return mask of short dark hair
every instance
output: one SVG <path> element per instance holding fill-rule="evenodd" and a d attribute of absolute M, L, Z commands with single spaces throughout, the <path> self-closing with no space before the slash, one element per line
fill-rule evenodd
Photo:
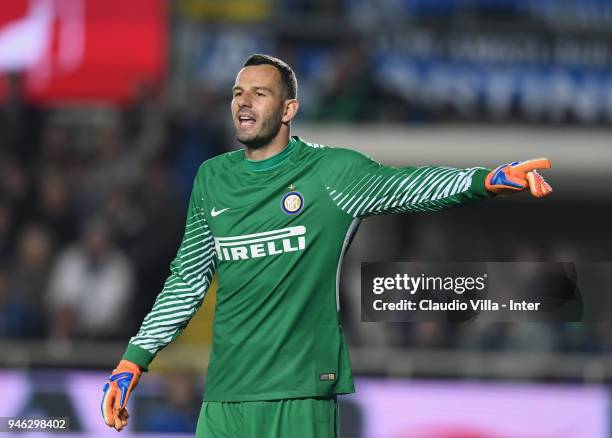
<path fill-rule="evenodd" d="M 278 58 L 269 55 L 261 54 L 252 54 L 244 63 L 243 67 L 261 65 L 272 65 L 279 71 L 284 89 L 285 97 L 291 99 L 295 99 L 297 96 L 297 81 L 295 73 L 287 63 Z"/>

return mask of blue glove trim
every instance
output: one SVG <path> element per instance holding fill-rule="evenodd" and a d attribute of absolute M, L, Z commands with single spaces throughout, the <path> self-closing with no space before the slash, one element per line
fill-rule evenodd
<path fill-rule="evenodd" d="M 502 171 L 505 167 L 517 165 L 519 162 L 514 162 L 509 164 L 503 165 L 496 169 L 493 174 L 490 180 L 490 185 L 494 186 L 501 185 L 513 187 L 520 189 L 524 188 L 523 186 L 512 181 L 506 178 L 506 174 Z"/>
<path fill-rule="evenodd" d="M 121 406 L 123 406 L 127 395 L 127 391 L 134 375 L 135 374 L 127 372 L 123 372 L 115 375 L 111 376 L 110 380 L 111 382 L 116 381 L 121 393 Z"/>
<path fill-rule="evenodd" d="M 110 382 L 117 382 L 118 387 L 121 393 L 121 406 L 123 406 L 127 395 L 127 391 L 130 385 L 133 378 L 134 374 L 129 372 L 122 372 L 117 374 L 109 376 L 109 382 L 106 383 L 103 390 L 104 395 L 102 399 L 101 408 L 102 417 L 104 418 L 104 401 L 107 393 L 110 388 Z"/>
<path fill-rule="evenodd" d="M 102 417 L 104 420 L 104 403 L 107 391 L 108 391 L 110 387 L 110 383 L 106 383 L 103 389 L 103 392 L 104 394 L 102 398 L 101 405 L 101 411 Z"/>

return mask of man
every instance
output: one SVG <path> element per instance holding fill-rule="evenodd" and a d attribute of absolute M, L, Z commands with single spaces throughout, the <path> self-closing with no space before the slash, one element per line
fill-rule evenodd
<path fill-rule="evenodd" d="M 546 196 L 552 189 L 534 169 L 551 167 L 547 159 L 504 165 L 493 171 L 481 168 L 457 169 L 442 167 L 398 168 L 386 167 L 355 151 L 319 146 L 290 135 L 290 123 L 298 111 L 297 84 L 293 70 L 281 60 L 265 55 L 252 55 L 235 80 L 231 110 L 237 138 L 247 148 L 218 156 L 203 163 L 197 173 L 188 210 L 185 234 L 165 286 L 105 387 L 102 409 L 105 422 L 119 431 L 128 424 L 127 399 L 156 353 L 177 337 L 201 304 L 214 272 L 219 282 L 214 323 L 214 334 L 205 394 L 196 433 L 200 437 L 338 437 L 337 395 L 354 392 L 349 356 L 338 317 L 338 277 L 343 256 L 362 217 L 398 212 L 426 212 L 482 199 L 497 193 L 530 189 L 535 196 Z"/>

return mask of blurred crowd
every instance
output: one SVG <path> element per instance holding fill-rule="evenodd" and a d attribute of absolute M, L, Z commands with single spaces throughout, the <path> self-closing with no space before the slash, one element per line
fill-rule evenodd
<path fill-rule="evenodd" d="M 469 351 L 592 354 L 609 354 L 612 350 L 612 328 L 605 310 L 594 317 L 593 304 L 600 309 L 610 309 L 612 301 L 606 291 L 611 289 L 611 280 L 605 270 L 583 271 L 580 263 L 607 260 L 607 237 L 604 232 L 606 219 L 601 222 L 594 220 L 590 232 L 574 227 L 572 217 L 598 215 L 609 218 L 609 213 L 597 212 L 587 205 L 578 210 L 572 204 L 544 205 L 532 203 L 526 195 L 520 203 L 520 195 L 513 199 L 498 199 L 433 214 L 411 215 L 391 215 L 367 219 L 362 224 L 343 265 L 342 290 L 340 296 L 340 308 L 344 313 L 343 321 L 361 321 L 364 314 L 361 297 L 361 265 L 365 262 L 390 262 L 395 261 L 425 263 L 470 262 L 462 270 L 462 276 L 472 272 L 489 272 L 496 281 L 495 292 L 502 283 L 507 297 L 515 300 L 540 301 L 549 309 L 564 305 L 563 318 L 541 322 L 527 321 L 526 315 L 521 315 L 520 322 L 495 322 L 491 314 L 480 318 L 470 311 L 457 317 L 449 314 L 448 322 L 405 322 L 344 324 L 349 344 L 376 347 L 386 346 L 399 351 L 417 349 Z M 518 262 L 513 269 L 494 262 Z M 589 243 L 587 236 L 593 234 L 601 243 Z M 546 266 L 540 262 L 558 262 Z M 533 217 L 534 208 L 538 210 L 537 218 Z M 593 295 L 599 288 L 602 294 Z M 517 276 L 499 281 L 506 276 Z"/>
<path fill-rule="evenodd" d="M 19 76 L 10 77 L 7 98 L 0 108 L 0 312 L 0 336 L 69 338 L 122 339 L 134 333 L 162 285 L 182 235 L 186 202 L 199 163 L 226 150 L 228 139 L 224 127 L 202 113 L 172 114 L 146 86 L 142 86 L 134 104 L 126 108 L 74 109 L 55 110 L 29 105 L 22 96 Z"/>

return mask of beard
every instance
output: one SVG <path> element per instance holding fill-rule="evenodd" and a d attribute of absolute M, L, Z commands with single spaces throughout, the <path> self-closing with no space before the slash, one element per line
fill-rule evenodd
<path fill-rule="evenodd" d="M 270 143 L 278 134 L 282 125 L 282 114 L 283 108 L 281 105 L 276 112 L 266 119 L 262 120 L 260 130 L 253 135 L 241 135 L 237 131 L 237 140 L 249 149 L 258 149 L 263 147 Z"/>

